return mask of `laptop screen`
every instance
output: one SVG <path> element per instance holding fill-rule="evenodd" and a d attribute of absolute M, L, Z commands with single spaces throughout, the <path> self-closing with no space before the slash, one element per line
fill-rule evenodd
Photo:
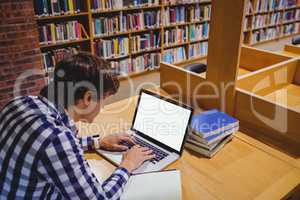
<path fill-rule="evenodd" d="M 190 108 L 186 108 L 169 102 L 165 100 L 150 94 L 142 92 L 140 97 L 139 104 L 137 109 L 134 123 L 132 128 L 137 131 L 142 133 L 147 136 L 179 152 L 180 152 L 182 146 L 189 121 L 192 111 Z"/>

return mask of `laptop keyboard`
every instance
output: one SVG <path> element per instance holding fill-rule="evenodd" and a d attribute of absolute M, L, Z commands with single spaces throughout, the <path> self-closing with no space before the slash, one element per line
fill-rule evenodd
<path fill-rule="evenodd" d="M 152 159 L 149 161 L 152 162 L 154 164 L 159 161 L 163 159 L 169 155 L 169 154 L 152 145 L 137 137 L 134 137 L 135 140 L 137 144 L 143 147 L 146 147 L 152 150 L 154 155 L 156 156 Z M 121 144 L 126 146 L 130 149 L 133 145 L 123 141 L 122 143 L 121 141 Z"/>

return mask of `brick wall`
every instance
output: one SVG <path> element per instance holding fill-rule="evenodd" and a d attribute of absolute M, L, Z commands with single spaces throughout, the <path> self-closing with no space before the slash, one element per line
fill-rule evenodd
<path fill-rule="evenodd" d="M 37 26 L 34 19 L 33 2 L 32 0 L 10 0 L 6 1 L 0 1 L 0 110 L 14 95 L 14 88 L 16 84 L 16 79 L 26 71 L 30 77 L 24 80 L 20 86 L 18 91 L 20 95 L 37 94 L 44 84 L 44 80 L 43 75 L 37 75 L 32 72 L 28 71 L 34 69 L 40 71 L 42 68 L 42 62 L 40 54 L 38 37 Z"/>

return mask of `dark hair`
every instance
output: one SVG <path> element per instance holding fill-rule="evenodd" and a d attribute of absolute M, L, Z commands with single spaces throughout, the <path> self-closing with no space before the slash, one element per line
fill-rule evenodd
<path fill-rule="evenodd" d="M 54 72 L 53 80 L 50 84 L 41 90 L 40 94 L 45 97 L 57 104 L 59 104 L 65 108 L 66 108 L 70 105 L 75 104 L 78 100 L 83 98 L 84 94 L 89 90 L 93 92 L 95 100 L 99 100 L 105 96 L 114 94 L 118 91 L 119 85 L 119 81 L 116 76 L 110 68 L 109 63 L 103 59 L 86 52 L 80 52 L 76 54 L 68 56 L 56 64 Z"/>

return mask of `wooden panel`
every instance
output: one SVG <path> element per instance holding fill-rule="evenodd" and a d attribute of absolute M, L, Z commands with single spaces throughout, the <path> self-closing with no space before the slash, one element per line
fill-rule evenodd
<path fill-rule="evenodd" d="M 300 62 L 297 67 L 297 70 L 296 70 L 293 82 L 298 85 L 300 85 Z"/>
<path fill-rule="evenodd" d="M 275 102 L 281 105 L 285 106 L 289 108 L 292 108 L 300 113 L 300 86 L 298 85 L 292 84 L 288 84 L 288 85 L 283 87 L 280 89 L 274 91 L 263 96 L 266 99 L 272 102 Z"/>
<path fill-rule="evenodd" d="M 216 86 L 220 92 L 225 92 L 225 97 L 220 96 L 216 99 L 211 99 L 210 104 L 210 108 L 219 108 L 229 113 L 233 113 L 234 103 L 233 103 L 235 91 L 235 83 L 238 75 L 238 71 L 240 55 L 240 49 L 242 41 L 243 27 L 245 4 L 245 0 L 217 0 L 212 2 L 212 11 L 210 27 L 209 40 L 208 57 L 207 61 L 208 65 L 207 76 L 207 80 Z M 227 87 L 226 92 L 222 87 Z M 227 14 L 229 10 L 231 14 Z M 227 104 L 223 105 L 224 101 Z"/>
<path fill-rule="evenodd" d="M 298 59 L 293 59 L 268 67 L 244 76 L 240 77 L 237 83 L 237 87 L 248 91 L 254 93 L 262 95 L 265 95 L 283 87 L 292 82 L 294 78 L 295 71 L 297 67 L 298 63 Z"/>
<path fill-rule="evenodd" d="M 171 64 L 165 63 L 160 63 L 160 87 L 164 90 L 168 92 L 172 97 L 184 102 L 190 105 L 197 105 L 206 108 L 208 104 L 208 100 L 203 95 L 212 95 L 215 93 L 214 89 L 209 86 L 208 83 L 203 76 L 186 70 L 180 67 L 175 66 Z"/>
<path fill-rule="evenodd" d="M 290 45 L 285 45 L 284 50 L 284 51 L 292 53 L 296 55 L 300 56 L 300 46 L 293 45 L 289 44 Z"/>
<path fill-rule="evenodd" d="M 299 130 L 300 118 L 300 113 L 293 109 L 267 100 L 259 96 L 241 89 L 237 89 L 236 102 L 236 108 L 235 115 L 241 122 L 242 126 L 244 126 L 256 133 L 259 133 L 259 137 L 265 136 L 265 139 L 275 141 L 274 144 L 279 146 L 283 148 L 283 150 L 288 150 L 291 152 L 300 154 L 300 134 Z M 244 133 L 252 133 L 248 131 Z"/>
<path fill-rule="evenodd" d="M 257 48 L 243 46 L 241 52 L 240 66 L 245 69 L 252 71 L 258 70 L 268 66 L 270 66 L 287 60 L 291 58 L 280 54 L 264 50 L 256 49 Z"/>

